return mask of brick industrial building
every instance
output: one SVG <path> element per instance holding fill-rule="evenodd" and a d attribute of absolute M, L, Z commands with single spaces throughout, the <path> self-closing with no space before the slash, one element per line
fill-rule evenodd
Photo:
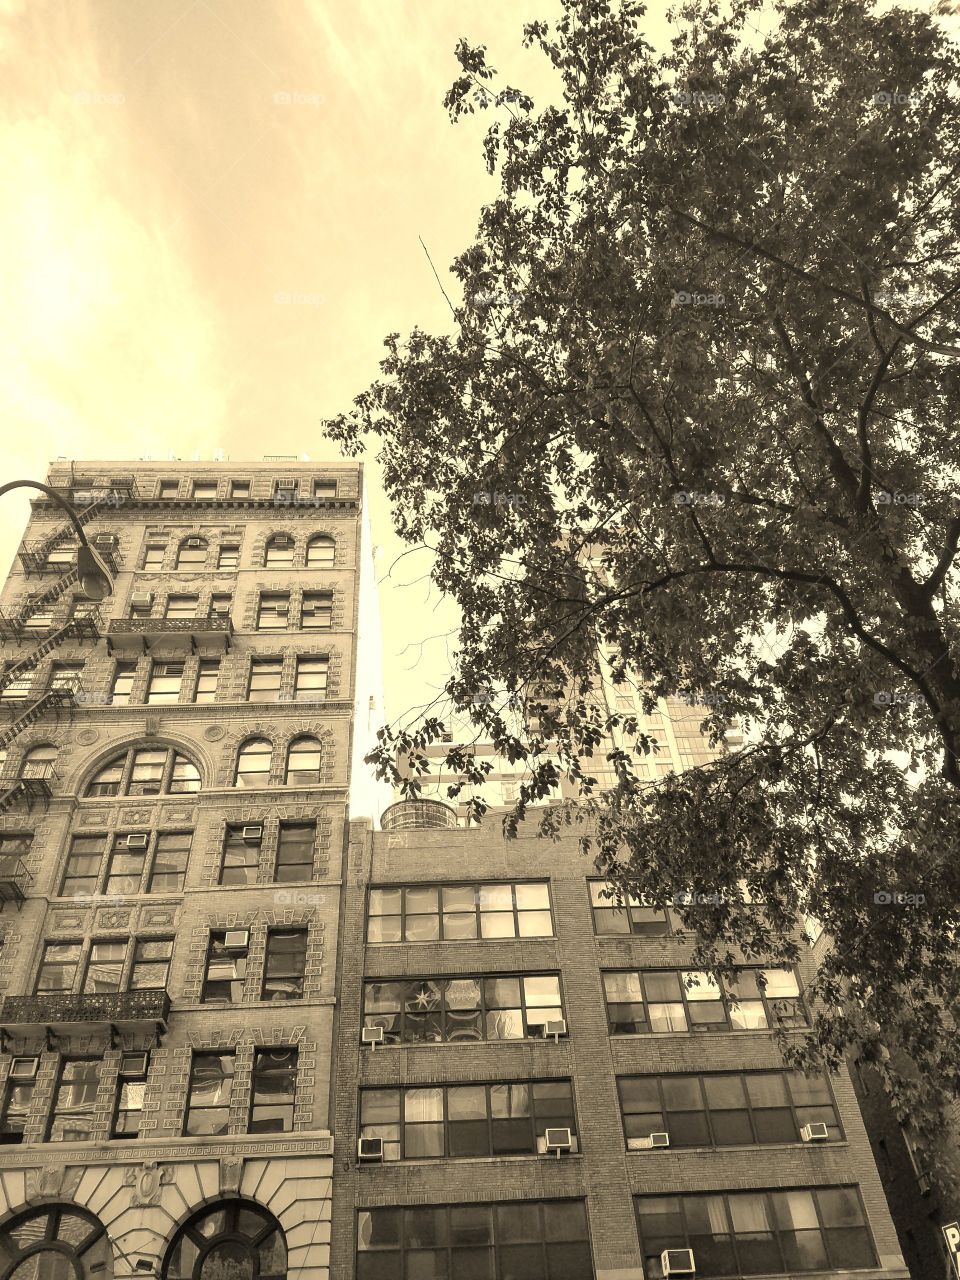
<path fill-rule="evenodd" d="M 769 1026 L 803 1021 L 803 973 L 771 972 L 764 992 L 745 974 L 737 1003 L 707 980 L 684 981 L 692 943 L 640 903 L 617 911 L 571 841 L 503 840 L 495 823 L 458 830 L 453 811 L 438 805 L 392 808 L 381 832 L 372 820 L 382 808 L 359 763 L 377 716 L 378 647 L 360 468 L 268 459 L 259 464 L 55 464 L 49 481 L 83 511 L 84 528 L 115 572 L 115 594 L 97 607 L 76 599 L 70 530 L 51 502 L 39 497 L 2 598 L 4 767 L 0 780 L 0 1030 L 0 1280 L 94 1280 L 155 1274 L 170 1280 L 654 1280 L 665 1252 L 677 1276 L 692 1253 L 697 1276 L 907 1277 L 848 1077 L 812 1082 L 783 1074 Z M 692 714 L 663 707 L 661 771 L 699 758 Z"/>
<path fill-rule="evenodd" d="M 333 1162 L 329 1107 L 341 867 L 356 713 L 365 732 L 375 692 L 356 677 L 379 669 L 368 545 L 364 545 L 361 467 L 268 459 L 256 464 L 54 464 L 48 482 L 80 510 L 84 531 L 115 573 L 115 593 L 96 608 L 76 598 L 75 540 L 62 512 L 45 495 L 34 498 L 29 525 L 0 602 L 6 678 L 1 705 L 0 856 L 3 897 L 0 960 L 0 1275 L 40 1280 L 157 1275 L 172 1280 L 327 1276 Z"/>

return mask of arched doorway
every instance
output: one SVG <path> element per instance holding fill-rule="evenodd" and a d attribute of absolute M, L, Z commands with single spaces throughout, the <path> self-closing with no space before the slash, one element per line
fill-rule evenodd
<path fill-rule="evenodd" d="M 276 1218 L 258 1205 L 242 1200 L 234 1200 L 207 1207 L 196 1214 L 178 1230 L 164 1261 L 163 1280 L 287 1280 L 287 1253 L 283 1231 Z"/>
<path fill-rule="evenodd" d="M 0 1280 L 106 1280 L 113 1275 L 111 1248 L 103 1225 L 91 1214 L 73 1204 L 49 1204 L 30 1209 L 9 1220 L 0 1230 Z"/>

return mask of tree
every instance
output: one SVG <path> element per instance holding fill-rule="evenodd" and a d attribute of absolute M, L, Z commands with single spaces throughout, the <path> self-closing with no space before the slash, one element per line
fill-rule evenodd
<path fill-rule="evenodd" d="M 945 1100 L 960 1095 L 960 1040 L 952 1030 L 960 993 L 955 941 L 960 903 L 960 668 L 957 601 L 960 302 L 960 106 L 953 77 L 958 54 L 932 15 L 900 8 L 880 14 L 861 0 L 781 0 L 773 16 L 755 0 L 685 5 L 666 53 L 643 38 L 644 6 L 635 0 L 565 0 L 562 20 L 524 29 L 558 75 L 558 101 L 539 108 L 519 89 L 499 86 L 484 49 L 459 43 L 460 74 L 445 100 L 452 118 L 489 110 L 484 156 L 502 187 L 452 271 L 462 290 L 451 334 L 389 335 L 380 377 L 325 429 L 350 452 L 377 438 L 397 530 L 407 542 L 434 550 L 432 577 L 462 608 L 462 636 L 447 694 L 506 756 L 534 763 L 508 833 L 554 777 L 543 743 L 556 736 L 560 766 L 582 789 L 581 803 L 549 810 L 543 829 L 578 823 L 598 865 L 622 886 L 660 905 L 693 886 L 718 895 L 683 911 L 699 937 L 697 962 L 729 970 L 740 956 L 794 960 L 807 912 L 822 921 L 830 940 L 813 987 L 821 1006 L 809 1036 L 784 1048 L 797 1061 L 835 1066 L 850 1045 L 879 1068 L 897 1105 L 937 1127 Z M 745 745 L 711 764 L 647 785 L 632 766 L 653 744 L 641 733 L 632 751 L 608 751 L 617 785 L 600 790 L 591 771 L 617 721 L 597 705 L 597 644 L 614 651 L 613 679 L 635 678 L 648 699 L 698 690 L 714 742 L 734 716 L 746 730 Z M 417 769 L 443 723 L 429 715 L 413 730 L 383 729 L 371 761 L 396 781 L 398 749 Z M 568 691 L 534 735 L 521 728 L 523 697 L 543 685 Z M 448 761 L 475 782 L 483 773 L 457 748 Z M 503 701 L 476 698 L 485 688 L 504 690 Z"/>

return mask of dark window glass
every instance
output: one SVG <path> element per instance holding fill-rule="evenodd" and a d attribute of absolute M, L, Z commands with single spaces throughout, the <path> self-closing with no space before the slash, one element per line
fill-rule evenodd
<path fill-rule="evenodd" d="M 234 1073 L 235 1057 L 234 1053 L 195 1052 L 193 1057 L 184 1126 L 184 1134 L 189 1135 L 218 1135 L 228 1132 L 230 1103 Z"/>
<path fill-rule="evenodd" d="M 35 1080 L 21 1081 L 8 1077 L 4 1091 L 2 1109 L 0 1113 L 0 1144 L 17 1144 L 22 1143 L 34 1096 Z"/>
<path fill-rule="evenodd" d="M 758 1030 L 779 1026 L 805 1025 L 808 1019 L 794 972 L 786 969 L 742 969 L 734 981 L 720 980 L 711 972 L 660 970 L 609 972 L 603 974 L 610 1034 L 626 1034 Z"/>
<path fill-rule="evenodd" d="M 274 880 L 278 882 L 307 881 L 313 879 L 314 852 L 316 841 L 316 821 L 301 823 L 281 823 L 280 827 Z"/>
<path fill-rule="evenodd" d="M 262 1000 L 286 1000 L 303 998 L 307 945 L 307 929 L 302 929 L 288 930 L 270 930 L 267 935 Z"/>
<path fill-rule="evenodd" d="M 383 1027 L 386 1043 L 447 1042 L 533 1038 L 544 1038 L 548 1033 L 547 1025 L 564 1018 L 558 976 L 525 974 L 427 979 L 415 978 L 365 983 L 364 1026 Z"/>
<path fill-rule="evenodd" d="M 226 827 L 220 879 L 221 884 L 255 884 L 258 878 L 261 841 L 259 836 L 254 837 L 249 828 L 237 825 Z M 244 837 L 244 829 L 249 833 Z"/>
<path fill-rule="evenodd" d="M 46 1141 L 55 1142 L 70 1142 L 91 1140 L 94 1136 L 95 1109 L 99 1082 L 99 1062 L 94 1059 L 76 1059 L 64 1058 L 61 1063 L 60 1073 L 54 1096 Z"/>
<path fill-rule="evenodd" d="M 35 988 L 36 994 L 70 991 L 74 989 L 79 965 L 81 946 L 79 942 L 58 943 L 47 942 L 44 948 Z"/>
<path fill-rule="evenodd" d="M 235 946 L 233 938 L 227 946 L 227 931 L 211 931 L 209 943 L 205 976 L 200 999 L 205 1002 L 222 1002 L 238 1004 L 242 1002 L 247 967 L 248 945 Z"/>
<path fill-rule="evenodd" d="M 253 1070 L 249 1132 L 288 1132 L 293 1130 L 297 1072 L 297 1049 L 292 1047 L 257 1049 Z"/>
<path fill-rule="evenodd" d="M 435 884 L 371 889 L 367 923 L 367 942 L 487 939 L 553 936 L 553 926 L 548 885 L 546 881 L 529 883 L 439 885 Z"/>

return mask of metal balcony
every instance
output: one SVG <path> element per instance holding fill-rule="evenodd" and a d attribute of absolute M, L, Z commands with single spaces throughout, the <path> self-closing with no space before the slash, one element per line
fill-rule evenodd
<path fill-rule="evenodd" d="M 17 855 L 10 854 L 5 856 L 0 856 L 0 912 L 7 902 L 14 902 L 19 912 L 25 898 L 28 884 L 32 878 L 23 860 Z"/>
<path fill-rule="evenodd" d="M 188 641 L 191 652 L 197 652 L 200 643 L 224 653 L 228 652 L 233 631 L 232 620 L 226 614 L 205 617 L 173 618 L 128 618 L 110 620 L 106 634 L 108 653 L 132 649 L 148 653 L 152 643 L 159 642 L 176 645 L 179 640 L 185 648 Z"/>
<path fill-rule="evenodd" d="M 46 1035 L 48 1042 L 59 1035 L 82 1034 L 97 1028 L 109 1032 L 111 1044 L 118 1044 L 120 1029 L 154 1031 L 159 1045 L 161 1033 L 167 1030 L 170 1010 L 170 997 L 164 989 L 139 991 L 81 994 L 54 992 L 23 996 L 6 996 L 0 1007 L 0 1037 Z"/>

